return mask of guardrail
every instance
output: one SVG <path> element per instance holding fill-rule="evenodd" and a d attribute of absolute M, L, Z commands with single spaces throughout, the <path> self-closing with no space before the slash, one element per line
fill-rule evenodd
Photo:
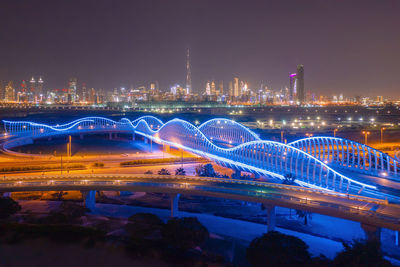
<path fill-rule="evenodd" d="M 271 188 L 296 192 L 317 194 L 325 196 L 329 196 L 338 198 L 377 204 L 384 205 L 388 205 L 388 200 L 374 198 L 357 195 L 347 194 L 335 192 L 334 191 L 308 188 L 297 186 L 247 180 L 220 178 L 208 177 L 190 176 L 168 175 L 135 174 L 67 174 L 65 175 L 18 176 L 7 177 L 2 179 L 0 177 L 0 190 L 9 187 L 25 185 L 26 181 L 46 180 L 46 182 L 53 181 L 76 182 L 112 182 L 129 182 L 138 179 L 154 179 L 168 181 L 166 180 L 171 180 L 197 182 L 195 181 L 202 182 L 225 183 L 243 185 L 249 185 L 263 188 Z"/>

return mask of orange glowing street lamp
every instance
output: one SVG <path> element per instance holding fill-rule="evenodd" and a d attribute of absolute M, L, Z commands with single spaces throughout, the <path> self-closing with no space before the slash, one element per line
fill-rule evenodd
<path fill-rule="evenodd" d="M 370 133 L 369 131 L 363 131 L 362 134 L 364 134 L 364 140 L 365 138 L 364 142 L 367 146 L 368 136 Z"/>
<path fill-rule="evenodd" d="M 306 133 L 305 135 L 308 137 L 312 137 L 314 135 L 311 133 Z"/>
<path fill-rule="evenodd" d="M 333 131 L 334 135 L 334 137 L 336 137 L 336 133 L 338 130 L 336 127 Z"/>
<path fill-rule="evenodd" d="M 384 127 L 383 126 L 380 130 L 381 136 L 381 144 L 383 144 L 383 131 L 387 129 Z"/>

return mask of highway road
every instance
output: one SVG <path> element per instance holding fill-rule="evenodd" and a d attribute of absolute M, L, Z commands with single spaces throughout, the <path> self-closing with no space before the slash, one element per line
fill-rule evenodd
<path fill-rule="evenodd" d="M 268 206 L 278 206 L 304 210 L 321 214 L 357 221 L 365 224 L 387 228 L 400 231 L 400 205 L 391 204 L 383 200 L 343 194 L 321 190 L 271 183 L 244 180 L 182 176 L 127 174 L 71 174 L 67 175 L 50 175 L 12 176 L 4 178 L 0 181 L 0 191 L 7 192 L 19 191 L 80 190 L 96 190 L 150 192 L 178 193 L 185 194 L 218 197 L 245 201 L 260 202 Z"/>

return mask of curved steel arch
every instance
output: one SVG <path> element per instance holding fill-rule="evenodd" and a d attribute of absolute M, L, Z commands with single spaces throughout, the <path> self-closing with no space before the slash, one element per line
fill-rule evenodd
<path fill-rule="evenodd" d="M 221 118 L 215 118 L 217 119 L 212 119 L 205 122 L 198 127 L 199 130 L 211 140 L 216 141 L 227 143 L 235 145 L 244 143 L 252 141 L 261 140 L 258 135 L 243 125 L 232 120 Z"/>
<path fill-rule="evenodd" d="M 386 178 L 393 177 L 400 177 L 400 162 L 387 154 L 361 143 L 346 139 L 334 137 L 312 137 L 302 139 L 289 143 L 288 145 L 298 148 L 314 156 L 320 160 L 330 165 L 351 170 L 356 172 L 375 175 Z"/>
<path fill-rule="evenodd" d="M 303 147 L 297 147 L 293 144 L 289 145 L 277 142 L 260 140 L 257 135 L 240 124 L 224 119 L 214 119 L 197 127 L 186 121 L 179 119 L 174 119 L 164 123 L 153 116 L 145 116 L 132 121 L 123 118 L 119 122 L 100 117 L 89 117 L 80 119 L 70 123 L 59 126 L 51 126 L 29 122 L 16 122 L 4 121 L 7 131 L 12 134 L 24 136 L 29 133 L 33 136 L 39 136 L 63 133 L 70 134 L 76 132 L 103 130 L 122 130 L 142 135 L 157 142 L 180 148 L 211 159 L 224 166 L 236 169 L 283 179 L 289 174 L 295 176 L 299 184 L 304 186 L 341 192 L 358 193 L 364 188 L 376 191 L 376 187 L 356 180 L 339 173 L 321 159 L 318 154 L 313 154 Z M 221 141 L 239 141 L 246 133 L 247 142 L 228 148 L 214 144 L 210 137 L 215 137 Z M 217 126 L 222 123 L 224 125 L 232 125 L 233 131 Z M 331 142 L 330 139 L 323 142 Z M 38 132 L 37 129 L 43 129 Z"/>

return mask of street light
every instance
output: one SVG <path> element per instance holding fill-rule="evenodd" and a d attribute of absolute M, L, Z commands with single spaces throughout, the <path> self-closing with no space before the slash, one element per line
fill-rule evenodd
<path fill-rule="evenodd" d="M 283 144 L 283 137 L 284 131 L 281 131 L 281 141 Z"/>
<path fill-rule="evenodd" d="M 383 131 L 387 129 L 384 127 L 383 126 L 380 130 L 381 136 L 381 144 L 383 144 Z"/>
<path fill-rule="evenodd" d="M 306 133 L 305 135 L 308 137 L 312 137 L 314 135 L 311 133 Z"/>
<path fill-rule="evenodd" d="M 334 135 L 334 137 L 336 137 L 336 133 L 338 130 L 336 127 L 333 131 Z"/>
<path fill-rule="evenodd" d="M 369 131 L 363 131 L 362 134 L 364 134 L 364 140 L 365 138 L 364 142 L 367 146 L 368 136 L 370 133 Z"/>

